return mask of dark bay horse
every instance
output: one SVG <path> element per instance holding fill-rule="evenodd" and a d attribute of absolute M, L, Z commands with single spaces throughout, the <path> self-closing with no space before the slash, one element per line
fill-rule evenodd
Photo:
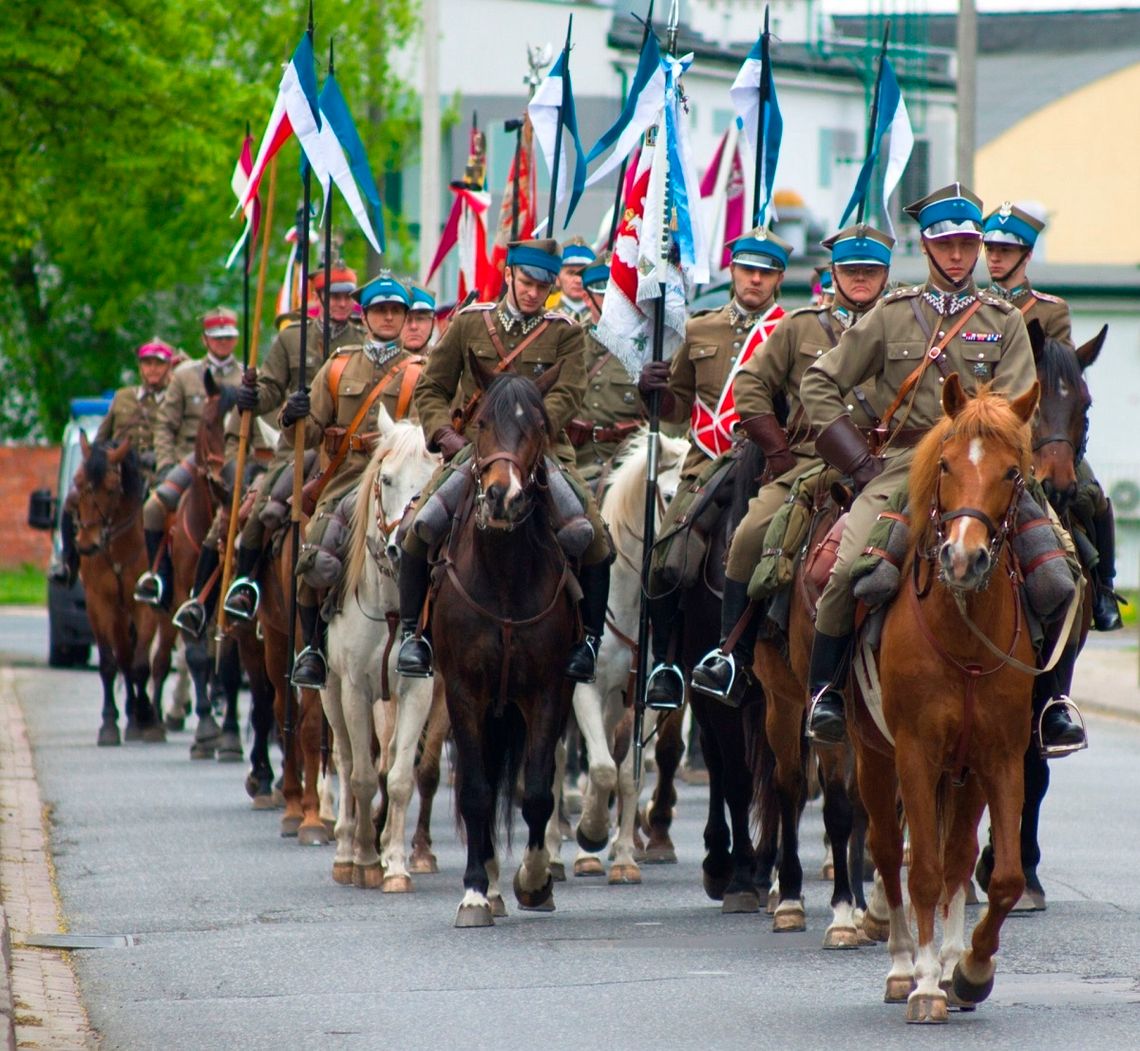
<path fill-rule="evenodd" d="M 88 616 L 99 653 L 99 671 L 103 689 L 102 723 L 97 740 L 101 747 L 121 744 L 114 690 L 115 675 L 122 673 L 126 686 L 127 740 L 137 737 L 152 743 L 166 740 L 156 709 L 147 694 L 149 648 L 160 625 L 155 611 L 133 599 L 134 580 L 147 568 L 141 513 L 146 487 L 135 455 L 127 441 L 116 447 L 108 443 L 89 444 L 85 434 L 81 434 L 83 462 L 74 479 L 75 493 L 76 548 L 80 557 L 79 572 L 85 591 Z"/>
<path fill-rule="evenodd" d="M 542 395 L 558 380 L 559 364 L 534 380 L 509 372 L 494 378 L 470 352 L 467 359 L 483 396 L 467 432 L 475 448 L 464 469 L 472 473 L 472 490 L 436 570 L 438 585 L 430 616 L 438 671 L 446 685 L 446 701 L 457 750 L 456 795 L 466 834 L 468 856 L 464 879 L 465 893 L 454 921 L 458 927 L 492 926 L 494 913 L 506 914 L 497 890 L 498 865 L 494 848 L 497 804 L 501 803 L 509 833 L 514 787 L 523 771 L 522 813 L 527 826 L 527 846 L 513 884 L 522 909 L 553 911 L 553 883 L 544 836 L 554 805 L 555 749 L 567 722 L 572 690 L 563 672 L 577 631 L 575 594 L 570 569 L 554 535 L 543 491 L 550 427 Z"/>
<path fill-rule="evenodd" d="M 1017 842 L 1023 794 L 1023 758 L 1029 742 L 1034 656 L 1010 550 L 1017 506 L 1031 462 L 1030 422 L 1038 404 L 1039 384 L 1011 402 L 986 388 L 970 399 L 953 373 L 943 388 L 944 417 L 917 445 L 910 473 L 911 530 L 899 595 L 886 612 L 877 662 L 885 732 L 880 732 L 863 703 L 856 704 L 852 726 L 860 789 L 868 812 L 870 847 L 882 880 L 889 917 L 887 1002 L 906 1000 L 908 1022 L 946 1022 L 949 993 L 960 1004 L 980 1004 L 992 990 L 1000 927 L 1025 888 Z M 965 908 L 967 889 L 977 854 L 977 826 L 988 802 L 994 837 L 994 862 L 988 907 L 966 947 Z M 904 846 L 895 803 L 900 792 L 910 833 L 909 891 L 918 929 L 917 952 L 903 900 L 900 873 Z M 935 910 L 945 908 L 941 953 L 935 945 Z M 973 632 L 977 631 L 1003 655 L 995 657 Z"/>

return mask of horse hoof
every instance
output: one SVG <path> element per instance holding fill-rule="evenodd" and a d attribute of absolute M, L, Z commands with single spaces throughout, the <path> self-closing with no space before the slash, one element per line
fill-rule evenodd
<path fill-rule="evenodd" d="M 281 819 L 280 834 L 283 838 L 290 838 L 298 835 L 302 819 L 298 816 L 286 816 Z"/>
<path fill-rule="evenodd" d="M 706 894 L 711 900 L 722 901 L 730 881 L 730 877 L 711 874 L 706 871 L 702 871 L 702 883 Z"/>
<path fill-rule="evenodd" d="M 231 731 L 222 734 L 217 749 L 217 761 L 225 763 L 234 762 L 241 762 L 244 758 L 240 735 Z"/>
<path fill-rule="evenodd" d="M 907 1002 L 906 1019 L 907 1023 L 924 1024 L 946 1023 L 948 1019 L 948 1007 L 947 1000 L 944 994 L 920 994 L 916 992 L 909 996 Z"/>
<path fill-rule="evenodd" d="M 555 882 L 566 882 L 566 871 L 565 864 L 561 861 L 552 860 L 549 865 L 551 876 Z"/>
<path fill-rule="evenodd" d="M 195 734 L 195 742 L 215 748 L 219 745 L 223 736 L 221 729 L 211 713 L 199 716 Z"/>
<path fill-rule="evenodd" d="M 520 877 L 520 872 L 516 871 L 514 878 L 513 885 L 515 896 L 520 908 L 526 911 L 547 912 L 553 912 L 555 908 L 553 894 L 553 880 L 549 873 L 545 882 L 540 888 L 533 890 L 528 890 L 522 887 Z"/>
<path fill-rule="evenodd" d="M 363 865 L 353 864 L 351 883 L 357 888 L 374 890 L 382 887 L 384 882 L 383 868 L 380 863 L 369 865 Z"/>
<path fill-rule="evenodd" d="M 641 871 L 637 863 L 619 864 L 615 863 L 611 866 L 608 878 L 608 885 L 640 885 L 642 881 Z"/>
<path fill-rule="evenodd" d="M 671 842 L 661 845 L 650 844 L 643 853 L 643 857 L 639 859 L 643 864 L 677 864 L 677 855 Z"/>
<path fill-rule="evenodd" d="M 861 940 L 859 931 L 853 926 L 840 926 L 832 925 L 825 932 L 823 943 L 823 949 L 856 949 L 860 947 Z"/>
<path fill-rule="evenodd" d="M 457 911 L 454 927 L 462 929 L 490 927 L 494 925 L 494 918 L 491 904 L 467 905 L 461 904 Z"/>
<path fill-rule="evenodd" d="M 437 874 L 439 871 L 437 857 L 431 852 L 414 849 L 409 860 L 408 869 L 412 875 L 418 875 Z"/>
<path fill-rule="evenodd" d="M 801 932 L 806 930 L 806 922 L 803 904 L 802 900 L 787 900 L 780 903 L 773 914 L 773 932 L 780 933 Z"/>
<path fill-rule="evenodd" d="M 413 889 L 412 881 L 409 875 L 392 874 L 384 876 L 382 880 L 382 891 L 385 893 L 391 893 L 402 894 L 411 893 Z"/>
<path fill-rule="evenodd" d="M 862 928 L 866 936 L 874 942 L 885 942 L 889 939 L 890 927 L 888 919 L 880 919 L 874 916 L 868 910 L 863 917 Z"/>
<path fill-rule="evenodd" d="M 1022 914 L 1047 910 L 1044 893 L 1033 891 L 1027 888 L 1014 905 L 1011 912 Z"/>
<path fill-rule="evenodd" d="M 915 982 L 912 977 L 904 976 L 888 976 L 884 996 L 884 1002 L 889 1004 L 907 1002 L 911 993 L 915 987 Z"/>
<path fill-rule="evenodd" d="M 272 793 L 263 793 L 252 796 L 252 810 L 259 811 L 278 809 L 278 805 Z"/>
<path fill-rule="evenodd" d="M 766 905 L 766 912 L 769 916 L 774 914 L 779 904 L 779 891 L 778 887 L 774 886 L 769 889 Z"/>
<path fill-rule="evenodd" d="M 591 838 L 584 830 L 580 822 L 576 831 L 576 839 L 579 846 L 585 851 L 589 853 L 598 853 L 604 850 L 608 844 L 608 834 L 598 839 Z"/>
<path fill-rule="evenodd" d="M 591 856 L 586 856 L 575 859 L 573 866 L 574 877 L 593 877 L 605 875 L 604 867 L 601 861 L 597 857 Z"/>
<path fill-rule="evenodd" d="M 354 865 L 350 862 L 334 862 L 332 868 L 332 876 L 334 883 L 344 886 L 352 886 L 354 883 Z"/>
<path fill-rule="evenodd" d="M 204 760 L 214 760 L 216 749 L 212 746 L 205 745 L 195 741 L 190 748 L 190 758 L 197 761 Z"/>
<path fill-rule="evenodd" d="M 142 739 L 144 743 L 166 743 L 166 731 L 162 724 L 155 723 L 149 726 L 142 732 Z"/>
<path fill-rule="evenodd" d="M 184 730 L 186 721 L 184 715 L 175 715 L 172 713 L 167 713 L 163 719 L 163 723 L 166 729 L 171 732 L 180 732 Z"/>
<path fill-rule="evenodd" d="M 298 829 L 298 845 L 303 846 L 326 846 L 330 841 L 329 833 L 322 822 L 315 825 L 300 825 Z"/>
<path fill-rule="evenodd" d="M 752 890 L 724 893 L 721 909 L 722 914 L 745 914 L 758 913 L 760 909 L 760 898 L 758 893 Z"/>
<path fill-rule="evenodd" d="M 495 918 L 506 918 L 508 914 L 504 899 L 501 894 L 493 894 L 488 897 L 490 904 L 492 916 Z"/>
<path fill-rule="evenodd" d="M 117 723 L 111 722 L 107 722 L 102 725 L 98 733 L 97 740 L 97 746 L 101 747 L 118 746 L 122 743 L 120 732 Z"/>
<path fill-rule="evenodd" d="M 286 799 L 282 790 L 279 784 L 275 783 L 272 788 L 272 797 L 274 802 L 274 806 L 278 808 L 284 808 L 286 805 Z"/>
<path fill-rule="evenodd" d="M 132 720 L 127 723 L 123 737 L 124 740 L 128 742 L 140 741 L 142 738 L 142 730 L 135 721 Z"/>
<path fill-rule="evenodd" d="M 994 974 L 991 970 L 988 979 L 980 983 L 975 983 L 970 980 L 963 971 L 959 962 L 954 969 L 951 981 L 951 990 L 955 999 L 965 1005 L 975 1005 L 985 1001 L 993 990 L 994 982 Z"/>

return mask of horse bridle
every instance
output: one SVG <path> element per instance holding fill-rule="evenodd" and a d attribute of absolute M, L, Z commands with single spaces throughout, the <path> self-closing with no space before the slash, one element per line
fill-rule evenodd
<path fill-rule="evenodd" d="M 98 522 L 86 521 L 79 517 L 78 506 L 72 514 L 78 530 L 92 530 L 98 527 L 100 540 L 94 545 L 83 549 L 76 542 L 76 552 L 85 557 L 91 557 L 102 552 L 106 553 L 110 542 L 129 529 L 135 519 L 135 513 L 115 524 L 113 518 L 102 506 L 96 497 L 96 488 L 91 482 L 86 482 L 79 492 L 80 500 L 85 494 L 92 497 L 99 516 Z M 117 466 L 113 468 L 118 487 L 114 494 L 116 507 L 125 497 L 120 470 Z"/>
<path fill-rule="evenodd" d="M 528 467 L 517 454 L 504 450 L 499 450 L 482 459 L 476 451 L 471 460 L 471 470 L 475 489 L 476 527 L 481 530 L 489 528 L 482 477 L 483 471 L 491 464 L 498 461 L 504 461 L 512 464 L 518 468 L 524 492 L 529 494 L 530 489 L 538 482 L 538 468 L 541 461 L 541 452 L 533 464 Z M 504 527 L 509 532 L 521 525 L 528 519 L 535 505 L 530 500 L 526 513 L 519 519 Z"/>
<path fill-rule="evenodd" d="M 1089 426 L 1087 410 L 1084 417 L 1082 436 L 1079 442 L 1074 442 L 1068 435 L 1054 434 L 1034 440 L 1032 447 L 1034 454 L 1049 444 L 1068 444 L 1073 451 L 1074 464 L 1079 464 L 1085 457 L 1087 446 Z"/>

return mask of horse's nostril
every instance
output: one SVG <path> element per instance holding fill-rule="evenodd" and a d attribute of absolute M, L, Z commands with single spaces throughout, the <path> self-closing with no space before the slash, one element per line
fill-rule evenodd
<path fill-rule="evenodd" d="M 974 561 L 974 568 L 977 575 L 981 576 L 988 572 L 990 564 L 990 557 L 989 553 L 986 549 L 982 549 L 977 552 Z"/>

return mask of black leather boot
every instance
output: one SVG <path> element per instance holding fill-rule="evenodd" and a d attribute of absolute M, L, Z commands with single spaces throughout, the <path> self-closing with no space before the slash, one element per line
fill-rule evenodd
<path fill-rule="evenodd" d="M 156 570 L 149 569 L 139 577 L 134 590 L 134 600 L 159 608 L 163 607 L 168 588 L 163 577 L 161 562 L 167 562 L 165 554 Z M 154 566 L 164 539 L 164 530 L 144 530 L 144 538 L 149 566 Z"/>
<path fill-rule="evenodd" d="M 205 602 L 199 598 L 213 574 L 220 566 L 220 557 L 215 547 L 207 546 L 202 549 L 196 568 L 196 574 L 191 596 L 174 614 L 173 621 L 177 627 L 195 639 L 201 638 L 216 606 L 217 588 L 211 588 Z"/>
<path fill-rule="evenodd" d="M 62 517 L 60 530 L 61 552 L 58 562 L 53 561 L 49 569 L 49 575 L 52 580 L 69 587 L 74 583 L 78 569 L 79 558 L 75 540 L 75 523 L 72 514 L 65 512 Z"/>
<path fill-rule="evenodd" d="M 1093 600 L 1093 624 L 1097 631 L 1112 631 L 1121 629 L 1123 624 L 1118 602 L 1113 587 L 1115 575 L 1115 538 L 1114 517 L 1110 501 L 1106 499 L 1104 509 L 1093 517 L 1093 538 L 1099 557 L 1095 572 L 1096 590 Z"/>
<path fill-rule="evenodd" d="M 758 605 L 751 610 L 748 622 L 741 632 L 731 652 L 725 652 L 725 644 L 740 620 L 750 608 L 750 600 L 747 593 L 747 584 L 726 578 L 722 604 L 720 645 L 705 655 L 692 671 L 691 684 L 694 690 L 738 708 L 747 685 L 752 681 L 752 668 L 753 654 L 763 611 Z"/>
<path fill-rule="evenodd" d="M 259 604 L 260 593 L 256 579 L 261 552 L 259 548 L 248 549 L 238 546 L 234 580 L 231 582 L 224 600 L 224 608 L 227 615 L 237 620 L 251 621 L 255 618 Z"/>
<path fill-rule="evenodd" d="M 402 639 L 397 658 L 397 671 L 404 676 L 418 678 L 430 678 L 433 673 L 433 654 L 430 642 L 425 636 L 419 633 L 419 624 L 430 582 L 430 567 L 426 559 L 404 552 L 400 555 L 398 578 Z"/>
<path fill-rule="evenodd" d="M 1087 747 L 1086 733 L 1082 721 L 1073 718 L 1072 710 L 1077 709 L 1068 694 L 1079 649 L 1077 645 L 1067 645 L 1053 670 L 1040 674 L 1035 685 L 1033 699 L 1033 728 L 1041 754 L 1046 758 L 1056 758 Z"/>
<path fill-rule="evenodd" d="M 578 574 L 578 581 L 583 594 L 580 604 L 580 609 L 584 633 L 584 638 L 572 647 L 567 665 L 566 676 L 574 682 L 594 683 L 596 672 L 596 660 L 604 630 L 610 582 L 610 560 L 606 559 L 599 563 L 581 567 Z"/>
<path fill-rule="evenodd" d="M 327 667 L 323 651 L 324 643 L 324 622 L 320 615 L 318 606 L 309 606 L 299 605 L 298 610 L 305 645 L 295 660 L 290 681 L 294 686 L 320 689 L 326 685 Z"/>
<path fill-rule="evenodd" d="M 674 590 L 663 596 L 649 600 L 650 618 L 653 630 L 652 639 L 653 667 L 647 679 L 645 703 L 647 707 L 661 711 L 677 710 L 684 703 L 684 680 L 680 667 L 668 661 L 670 641 L 679 612 L 680 600 L 680 590 Z"/>
<path fill-rule="evenodd" d="M 819 744 L 841 744 L 846 736 L 846 726 L 843 693 L 850 668 L 852 633 L 832 637 L 816 629 L 809 666 L 809 686 L 812 702 L 809 714 L 808 735 Z"/>

